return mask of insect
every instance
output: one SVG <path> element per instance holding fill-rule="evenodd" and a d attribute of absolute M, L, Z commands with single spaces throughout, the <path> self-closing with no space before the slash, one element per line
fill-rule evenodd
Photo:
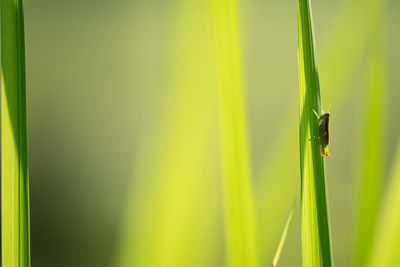
<path fill-rule="evenodd" d="M 320 117 L 317 112 L 313 109 L 313 111 L 317 118 L 319 123 L 319 133 L 318 138 L 320 145 L 320 151 L 322 156 L 326 156 L 328 157 L 330 156 L 329 149 L 329 129 L 330 111 L 329 113 L 330 105 L 327 113 L 323 113 Z"/>

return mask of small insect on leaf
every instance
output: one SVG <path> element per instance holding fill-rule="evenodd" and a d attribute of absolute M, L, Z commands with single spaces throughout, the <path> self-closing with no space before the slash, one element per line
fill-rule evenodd
<path fill-rule="evenodd" d="M 317 112 L 313 109 L 313 111 L 317 117 L 319 124 L 319 130 L 318 139 L 320 143 L 320 147 L 321 155 L 329 157 L 330 156 L 329 149 L 329 130 L 330 112 L 325 113 L 320 116 L 319 116 Z"/>

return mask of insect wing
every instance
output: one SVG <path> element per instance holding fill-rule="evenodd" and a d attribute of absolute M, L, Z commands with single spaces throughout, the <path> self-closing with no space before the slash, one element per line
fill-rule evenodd
<path fill-rule="evenodd" d="M 326 113 L 322 115 L 321 115 L 319 119 L 319 127 L 320 133 L 319 137 L 321 148 L 321 155 L 330 156 L 329 151 L 329 127 L 330 113 Z"/>

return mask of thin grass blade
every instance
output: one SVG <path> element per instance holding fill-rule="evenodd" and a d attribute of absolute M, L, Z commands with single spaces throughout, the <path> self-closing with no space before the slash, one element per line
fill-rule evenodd
<path fill-rule="evenodd" d="M 260 171 L 256 174 L 258 183 L 256 195 L 257 213 L 257 226 L 268 225 L 259 229 L 258 248 L 262 264 L 267 264 L 275 249 L 270 241 L 279 238 L 280 232 L 280 226 L 286 219 L 286 209 L 290 208 L 293 196 L 299 186 L 297 178 L 298 173 L 296 164 L 299 160 L 299 155 L 295 153 L 289 153 L 298 147 L 298 138 L 293 137 L 293 132 L 297 131 L 296 126 L 295 103 L 293 103 L 284 117 L 282 125 L 278 129 L 279 135 L 273 146 L 266 154 Z M 348 91 L 345 90 L 352 79 L 359 63 L 365 51 L 365 34 L 366 30 L 365 21 L 365 7 L 362 0 L 344 1 L 325 34 L 319 55 L 320 63 L 320 80 L 324 89 L 321 93 L 323 98 L 330 102 L 336 99 L 335 110 L 340 110 L 341 101 Z M 279 209 L 274 204 L 280 202 Z"/>
<path fill-rule="evenodd" d="M 282 252 L 286 239 L 289 227 L 290 227 L 294 211 L 295 205 L 295 203 L 290 211 L 289 215 L 284 228 L 279 244 L 274 256 L 271 267 L 276 267 L 279 261 L 280 256 Z"/>
<path fill-rule="evenodd" d="M 320 146 L 318 139 L 312 138 L 319 135 L 318 121 L 315 116 L 313 110 L 317 111 L 321 115 L 321 103 L 318 73 L 315 56 L 310 2 L 307 0 L 298 0 L 299 22 L 299 41 L 298 48 L 299 66 L 300 108 L 300 158 L 301 180 L 301 221 L 303 266 L 315 267 L 322 266 L 326 267 L 332 265 L 330 241 L 330 232 L 329 228 L 326 195 L 324 167 L 324 160 L 320 153 Z"/>

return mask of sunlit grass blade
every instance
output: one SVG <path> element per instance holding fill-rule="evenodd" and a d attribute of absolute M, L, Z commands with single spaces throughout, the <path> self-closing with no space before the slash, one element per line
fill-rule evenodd
<path fill-rule="evenodd" d="M 359 143 L 358 164 L 358 182 L 356 188 L 358 194 L 357 203 L 355 209 L 356 213 L 355 234 L 355 251 L 353 260 L 353 266 L 365 266 L 373 241 L 377 218 L 377 214 L 381 196 L 381 185 L 383 180 L 384 158 L 384 149 L 385 145 L 384 138 L 384 97 L 384 75 L 385 71 L 384 60 L 384 10 L 385 0 L 371 0 L 368 2 L 368 16 L 367 51 L 368 62 L 367 65 L 367 86 L 362 115 L 363 125 L 361 131 Z"/>
<path fill-rule="evenodd" d="M 390 180 L 385 198 L 383 202 L 383 207 L 376 233 L 376 237 L 372 246 L 371 254 L 366 254 L 366 262 L 365 266 L 373 267 L 378 266 L 400 266 L 400 258 L 399 254 L 400 242 L 400 214 L 399 210 L 400 204 L 400 141 L 399 143 L 396 158 L 393 163 L 392 170 L 390 177 Z"/>
<path fill-rule="evenodd" d="M 28 175 L 27 142 L 26 97 L 25 64 L 24 23 L 22 0 L 1 0 L 1 62 L 2 68 L 1 83 L 1 161 L 2 219 L 2 266 L 9 267 L 20 267 L 30 266 L 30 237 L 29 214 L 29 186 Z"/>
<path fill-rule="evenodd" d="M 150 116 L 145 118 L 154 120 L 145 131 L 145 136 L 136 150 L 137 155 L 125 219 L 121 234 L 121 239 L 116 266 L 124 267 L 129 266 L 152 267 L 156 266 L 171 267 L 192 267 L 215 266 L 222 247 L 220 240 L 222 236 L 218 232 L 222 217 L 220 213 L 220 188 L 218 179 L 217 118 L 215 69 L 209 67 L 215 65 L 213 54 L 213 44 L 209 37 L 207 5 L 204 1 L 195 1 L 177 0 L 171 11 L 173 20 L 169 34 L 171 42 L 165 46 L 168 46 L 167 76 L 162 93 L 160 110 L 154 119 Z"/>
<path fill-rule="evenodd" d="M 220 128 L 220 133 L 222 160 L 225 227 L 227 253 L 229 266 L 248 267 L 256 266 L 256 254 L 253 212 L 253 204 L 247 140 L 245 106 L 245 101 L 242 82 L 242 78 L 236 0 L 213 0 L 214 21 L 217 67 L 219 98 Z"/>
<path fill-rule="evenodd" d="M 301 180 L 301 222 L 303 266 L 315 267 L 316 266 L 332 266 L 330 242 L 330 236 L 326 196 L 324 166 L 324 160 L 320 153 L 320 145 L 317 139 L 311 138 L 319 135 L 318 121 L 315 116 L 313 110 L 317 111 L 321 115 L 321 105 L 318 72 L 315 58 L 311 11 L 310 2 L 307 0 L 298 0 L 299 22 L 299 34 L 298 55 L 299 59 L 300 115 L 300 158 Z"/>
<path fill-rule="evenodd" d="M 259 255 L 263 264 L 267 264 L 275 248 L 272 241 L 279 238 L 281 225 L 286 219 L 286 211 L 291 205 L 293 196 L 298 187 L 298 179 L 297 181 L 299 154 L 290 152 L 298 148 L 298 138 L 292 134 L 297 131 L 296 124 L 297 119 L 295 109 L 296 103 L 292 103 L 293 109 L 289 109 L 286 116 L 282 119 L 283 123 L 278 129 L 279 134 L 273 145 L 266 154 L 261 170 L 257 173 L 257 179 L 259 183 L 256 188 L 257 206 L 257 226 L 268 225 L 268 227 L 260 227 L 258 232 L 259 236 Z M 329 102 L 337 99 L 334 109 L 340 111 L 343 98 L 347 92 L 346 88 L 354 77 L 358 65 L 365 50 L 365 8 L 362 0 L 344 1 L 324 35 L 319 55 L 320 69 L 320 79 L 323 89 L 322 96 Z M 279 208 L 274 204 L 280 202 Z"/>
<path fill-rule="evenodd" d="M 279 242 L 278 247 L 276 251 L 271 265 L 272 267 L 276 267 L 279 261 L 280 256 L 284 246 L 289 227 L 290 227 L 294 211 L 295 205 L 295 203 L 290 211 L 290 212 L 285 225 L 284 229 L 282 233 L 281 238 Z"/>

